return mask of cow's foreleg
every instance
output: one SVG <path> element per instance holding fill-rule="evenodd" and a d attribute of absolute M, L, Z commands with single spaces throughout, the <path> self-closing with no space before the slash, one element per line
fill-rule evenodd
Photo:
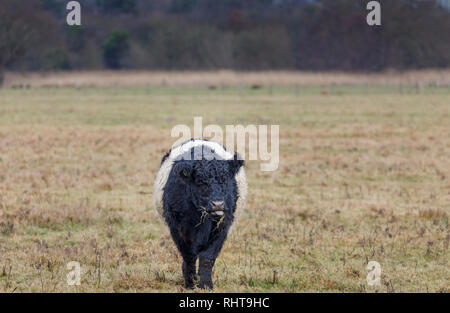
<path fill-rule="evenodd" d="M 172 237 L 183 259 L 182 269 L 183 277 L 185 281 L 185 287 L 191 290 L 194 286 L 194 283 L 196 279 L 196 266 L 197 254 L 193 250 L 191 246 L 187 244 L 183 238 L 181 237 L 177 228 L 173 227 L 171 230 Z"/>
<path fill-rule="evenodd" d="M 191 289 L 194 287 L 194 283 L 196 278 L 196 261 L 197 257 L 195 255 L 191 254 L 182 254 L 183 258 L 182 270 L 186 288 Z"/>
<path fill-rule="evenodd" d="M 213 289 L 212 276 L 212 270 L 216 259 L 223 245 L 226 238 L 226 232 L 222 232 L 217 239 L 212 242 L 206 250 L 200 252 L 199 257 L 199 274 L 200 278 L 199 287 L 203 289 Z"/>

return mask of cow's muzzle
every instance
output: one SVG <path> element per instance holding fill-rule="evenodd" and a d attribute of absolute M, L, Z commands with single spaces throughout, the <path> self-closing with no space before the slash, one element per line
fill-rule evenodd
<path fill-rule="evenodd" d="M 211 204 L 211 214 L 218 216 L 222 216 L 224 213 L 224 201 L 212 201 Z"/>

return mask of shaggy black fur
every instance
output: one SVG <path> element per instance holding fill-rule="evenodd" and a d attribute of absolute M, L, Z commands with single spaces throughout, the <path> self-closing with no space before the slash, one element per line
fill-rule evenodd
<path fill-rule="evenodd" d="M 193 288 L 197 277 L 196 268 L 196 262 L 198 257 L 199 263 L 198 275 L 200 279 L 198 287 L 212 289 L 213 285 L 211 275 L 212 268 L 227 236 L 228 231 L 233 221 L 238 194 L 235 176 L 244 162 L 235 155 L 233 160 L 221 160 L 204 157 L 211 154 L 217 157 L 214 152 L 203 146 L 203 160 L 194 160 L 194 152 L 197 148 L 190 149 L 191 160 L 182 159 L 175 161 L 164 189 L 163 200 L 163 215 L 169 227 L 173 239 L 183 258 L 182 269 L 186 288 Z M 216 215 L 214 211 L 218 207 L 214 204 L 223 201 L 223 215 Z M 163 159 L 167 158 L 167 154 Z"/>

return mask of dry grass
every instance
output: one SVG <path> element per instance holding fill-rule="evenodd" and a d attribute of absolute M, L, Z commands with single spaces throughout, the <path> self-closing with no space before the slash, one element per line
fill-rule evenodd
<path fill-rule="evenodd" d="M 184 88 L 177 91 L 159 89 L 149 92 L 145 88 L 0 90 L 0 291 L 62 292 L 75 291 L 109 292 L 182 291 L 181 259 L 166 229 L 155 213 L 152 203 L 152 184 L 162 153 L 171 146 L 170 128 L 177 123 L 192 125 L 192 116 L 204 116 L 205 123 L 234 124 L 281 124 L 280 170 L 272 173 L 259 172 L 257 162 L 248 162 L 249 195 L 248 206 L 218 259 L 213 277 L 217 291 L 332 292 L 428 292 L 449 292 L 449 281 L 450 145 L 450 93 L 404 94 L 351 90 L 330 94 L 314 89 L 299 95 L 282 90 L 208 90 Z M 66 264 L 72 260 L 80 261 L 83 270 L 81 287 L 66 285 Z M 381 286 L 373 288 L 366 285 L 366 264 L 373 259 L 382 266 Z"/>
<path fill-rule="evenodd" d="M 222 71 L 200 72 L 168 72 L 146 71 L 94 71 L 82 72 L 32 73 L 21 74 L 17 73 L 7 73 L 5 80 L 5 86 L 14 88 L 23 87 L 102 87 L 121 86 L 125 87 L 148 86 L 154 87 L 163 86 L 207 86 L 214 88 L 232 86 L 251 86 L 255 87 L 272 86 L 302 86 L 351 85 L 355 86 L 376 85 L 382 86 L 397 85 L 417 86 L 421 89 L 425 86 L 450 86 L 450 70 L 423 70 L 419 71 L 396 72 L 390 71 L 376 74 L 335 72 L 324 73 L 310 72 L 285 72 L 281 71 L 263 72 L 244 72 Z"/>

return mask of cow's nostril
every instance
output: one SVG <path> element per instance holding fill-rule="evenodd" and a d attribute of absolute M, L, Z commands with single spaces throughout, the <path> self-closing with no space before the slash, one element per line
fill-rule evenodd
<path fill-rule="evenodd" d="M 212 203 L 213 211 L 218 210 L 223 210 L 224 206 L 224 202 L 222 201 L 212 201 Z"/>

